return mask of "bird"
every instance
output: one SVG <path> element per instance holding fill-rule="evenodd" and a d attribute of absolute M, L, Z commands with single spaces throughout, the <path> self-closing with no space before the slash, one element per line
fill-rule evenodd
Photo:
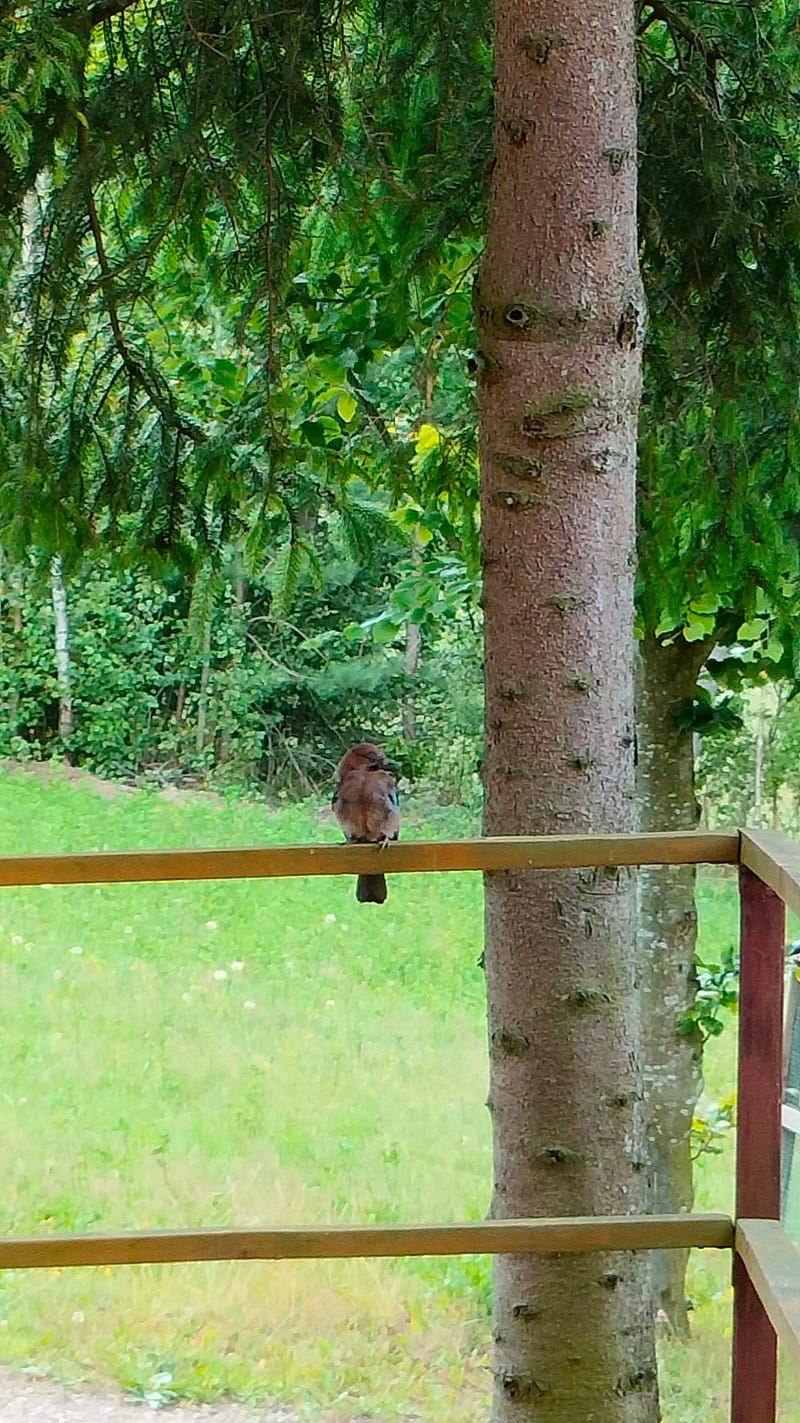
<path fill-rule="evenodd" d="M 337 820 L 348 842 L 376 844 L 384 850 L 390 841 L 397 840 L 399 829 L 399 800 L 396 778 L 396 769 L 376 744 L 361 742 L 349 750 L 338 763 L 336 784 L 331 803 Z M 386 880 L 384 874 L 362 874 L 357 877 L 356 898 L 361 903 L 384 903 L 387 897 Z"/>

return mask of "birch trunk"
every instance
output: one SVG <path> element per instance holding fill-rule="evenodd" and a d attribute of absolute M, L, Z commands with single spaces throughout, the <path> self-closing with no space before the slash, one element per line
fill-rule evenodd
<path fill-rule="evenodd" d="M 418 670 L 421 646 L 421 631 L 419 626 L 413 623 L 406 624 L 404 656 L 404 672 L 409 680 L 415 678 Z M 402 732 L 404 742 L 408 744 L 415 742 L 417 734 L 415 695 L 411 689 L 403 694 L 401 706 Z"/>
<path fill-rule="evenodd" d="M 699 1036 L 679 1033 L 679 1020 L 693 1006 L 696 992 L 695 951 L 697 917 L 695 906 L 696 871 L 690 866 L 651 866 L 639 871 L 639 951 L 641 964 L 645 1078 L 650 1154 L 653 1172 L 652 1211 L 671 1213 L 692 1210 L 693 1192 L 690 1127 L 701 1085 L 701 1054 Z M 677 712 L 694 697 L 698 674 L 712 644 L 690 644 L 680 639 L 666 647 L 648 635 L 639 646 L 637 689 L 637 788 L 640 810 L 639 821 L 642 831 L 695 829 L 700 816 L 695 795 L 693 737 L 690 728 L 682 731 Z M 685 1289 L 688 1250 L 658 1251 L 653 1261 L 656 1304 L 665 1312 L 673 1330 L 683 1337 L 689 1333 Z"/>
<path fill-rule="evenodd" d="M 67 598 L 63 575 L 63 567 L 60 555 L 56 555 L 52 558 L 50 567 L 52 604 L 54 613 L 54 646 L 59 703 L 58 734 L 63 742 L 70 736 L 73 726 L 72 685 Z"/>
<path fill-rule="evenodd" d="M 486 253 L 476 288 L 486 655 L 485 828 L 488 834 L 624 831 L 634 826 L 633 703 L 633 600 L 635 456 L 643 301 L 637 265 L 634 7 L 628 0 L 495 0 L 495 156 Z M 486 877 L 486 947 L 495 1217 L 644 1212 L 648 1177 L 641 1078 L 639 1006 L 635 983 L 635 895 L 628 871 L 491 874 Z M 645 1257 L 630 1254 L 563 1258 L 497 1257 L 494 1281 L 494 1423 L 654 1422 L 658 1412 L 648 1267 Z"/>
<path fill-rule="evenodd" d="M 195 738 L 195 748 L 197 755 L 201 756 L 204 750 L 206 737 L 208 698 L 208 689 L 210 677 L 211 629 L 210 616 L 203 630 L 202 659 L 199 688 L 198 705 Z"/>

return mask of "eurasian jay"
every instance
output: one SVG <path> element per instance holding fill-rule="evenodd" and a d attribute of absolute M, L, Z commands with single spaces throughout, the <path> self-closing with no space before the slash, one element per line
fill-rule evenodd
<path fill-rule="evenodd" d="M 384 850 L 390 840 L 398 839 L 399 821 L 399 800 L 394 767 L 376 745 L 364 742 L 357 745 L 347 752 L 338 765 L 336 786 L 331 803 L 338 822 L 348 842 L 377 844 Z M 359 902 L 383 903 L 387 897 L 386 880 L 384 874 L 366 874 L 357 876 L 356 897 Z"/>

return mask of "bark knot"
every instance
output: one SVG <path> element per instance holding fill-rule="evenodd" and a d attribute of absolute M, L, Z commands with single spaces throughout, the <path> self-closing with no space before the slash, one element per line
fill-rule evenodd
<path fill-rule="evenodd" d="M 603 1006 L 612 1002 L 612 996 L 598 984 L 589 982 L 577 985 L 564 996 L 562 1000 L 577 1008 L 593 1010 L 597 1010 Z"/>
<path fill-rule="evenodd" d="M 500 452 L 495 457 L 496 464 L 508 475 L 522 480 L 539 480 L 543 474 L 544 468 L 542 461 L 530 456 L 509 452 Z"/>
<path fill-rule="evenodd" d="M 503 321 L 513 329 L 520 332 L 528 329 L 536 319 L 537 313 L 535 308 L 523 302 L 514 302 L 505 308 L 503 314 Z"/>
<path fill-rule="evenodd" d="M 517 1400 L 542 1397 L 548 1390 L 548 1386 L 537 1380 L 530 1374 L 514 1373 L 504 1371 L 499 1374 L 499 1382 L 506 1397 Z"/>
<path fill-rule="evenodd" d="M 529 403 L 521 424 L 522 431 L 528 438 L 555 439 L 570 438 L 582 433 L 594 433 L 608 424 L 610 409 L 608 398 L 597 391 L 576 389 L 564 392 L 558 397 L 546 401 Z"/>
<path fill-rule="evenodd" d="M 553 50 L 566 46 L 566 39 L 561 35 L 535 35 L 529 34 L 521 37 L 517 42 L 520 49 L 534 62 L 541 65 L 545 64 Z"/>
<path fill-rule="evenodd" d="M 489 355 L 485 350 L 479 348 L 466 359 L 467 370 L 469 374 L 478 375 L 485 384 L 490 384 L 500 378 L 503 373 L 502 363 L 493 356 Z"/>
<path fill-rule="evenodd" d="M 618 147 L 610 147 L 603 150 L 603 156 L 608 160 L 611 171 L 615 175 L 620 173 L 627 162 L 631 157 L 631 153 L 630 149 Z"/>
<path fill-rule="evenodd" d="M 581 610 L 587 606 L 587 600 L 580 595 L 574 594 L 565 594 L 561 595 L 555 595 L 546 600 L 546 606 L 550 607 L 561 613 L 576 612 Z"/>
<path fill-rule="evenodd" d="M 616 329 L 616 341 L 621 350 L 630 350 L 642 345 L 644 337 L 645 322 L 643 313 L 637 303 L 631 299 L 627 303 L 618 321 Z"/>
<path fill-rule="evenodd" d="M 530 1039 L 525 1035 L 506 1028 L 502 1028 L 491 1033 L 491 1040 L 494 1047 L 510 1056 L 518 1056 L 527 1052 L 530 1047 Z"/>
<path fill-rule="evenodd" d="M 522 147 L 527 143 L 529 132 L 535 132 L 535 123 L 510 116 L 501 120 L 502 127 L 515 147 Z"/>
<path fill-rule="evenodd" d="M 654 1388 L 656 1381 L 656 1371 L 649 1365 L 640 1369 L 632 1371 L 617 1382 L 616 1391 L 620 1397 L 624 1397 L 632 1393 L 641 1392 Z"/>
<path fill-rule="evenodd" d="M 599 690 L 600 683 L 598 679 L 590 676 L 577 676 L 568 680 L 565 685 L 570 690 L 586 694 Z"/>
<path fill-rule="evenodd" d="M 609 1094 L 603 1099 L 605 1105 L 613 1109 L 624 1109 L 641 1099 L 641 1094 L 634 1092 L 627 1092 L 622 1091 Z"/>
<path fill-rule="evenodd" d="M 556 1145 L 542 1148 L 534 1154 L 534 1159 L 547 1166 L 575 1166 L 581 1163 L 584 1159 L 581 1153 L 572 1150 L 566 1147 Z"/>
<path fill-rule="evenodd" d="M 509 509 L 525 509 L 541 507 L 542 497 L 540 493 L 508 490 L 498 490 L 494 496 L 495 502 L 500 504 Z"/>
<path fill-rule="evenodd" d="M 588 773 L 596 764 L 596 760 L 588 754 L 579 754 L 565 758 L 567 764 L 582 773 Z"/>

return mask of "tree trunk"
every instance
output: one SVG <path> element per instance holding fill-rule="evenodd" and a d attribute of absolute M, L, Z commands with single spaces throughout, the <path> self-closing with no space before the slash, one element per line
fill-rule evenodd
<path fill-rule="evenodd" d="M 241 572 L 237 572 L 234 583 L 235 611 L 233 617 L 233 621 L 237 642 L 233 654 L 228 663 L 228 673 L 236 664 L 239 657 L 239 646 L 243 649 L 246 637 L 246 629 L 244 623 L 244 604 L 246 588 L 244 578 Z M 220 735 L 218 759 L 220 764 L 229 763 L 231 756 L 232 734 L 230 706 L 225 708 L 225 721 Z"/>
<path fill-rule="evenodd" d="M 633 704 L 633 605 L 635 454 L 643 302 L 637 264 L 634 8 L 629 0 L 495 0 L 495 158 L 486 254 L 476 287 L 486 655 L 485 829 L 488 834 L 625 831 L 634 825 Z M 598 871 L 486 875 L 486 946 L 495 1217 L 643 1212 L 647 1201 L 646 1146 L 640 1063 L 639 1006 L 635 985 L 635 893 L 629 871 Z M 551 1422 L 654 1423 L 658 1409 L 647 1257 L 629 1254 L 562 1258 L 496 1257 L 494 1283 L 494 1419 L 499 1423 Z"/>
<path fill-rule="evenodd" d="M 405 632 L 404 671 L 409 681 L 415 677 L 418 669 L 421 646 L 421 629 L 417 624 L 407 623 Z M 401 706 L 402 732 L 404 743 L 411 744 L 416 740 L 417 734 L 415 697 L 413 691 L 409 689 L 403 695 Z"/>
<path fill-rule="evenodd" d="M 195 741 L 195 749 L 198 756 L 202 755 L 205 745 L 207 721 L 208 690 L 210 675 L 211 629 L 210 615 L 203 629 L 202 660 L 200 678 Z"/>
<path fill-rule="evenodd" d="M 695 905 L 696 870 L 690 866 L 651 866 L 639 871 L 639 954 L 642 977 L 643 1048 L 649 1140 L 653 1178 L 652 1211 L 671 1213 L 692 1210 L 693 1192 L 690 1127 L 701 1084 L 700 1036 L 680 1034 L 678 1020 L 694 1005 L 696 986 L 694 959 L 697 919 Z M 682 730 L 677 713 L 693 699 L 698 673 L 713 643 L 691 644 L 680 638 L 667 647 L 649 635 L 640 643 L 637 664 L 637 787 L 640 828 L 644 831 L 695 829 L 700 814 L 695 796 L 693 736 L 689 726 Z M 683 1337 L 689 1333 L 684 1281 L 689 1251 L 659 1251 L 654 1258 L 655 1303 L 665 1312 L 674 1331 Z"/>
<path fill-rule="evenodd" d="M 12 570 L 10 578 L 12 623 L 15 634 L 19 636 L 22 632 L 24 623 L 23 614 L 23 603 L 24 587 L 23 576 L 19 568 Z"/>
<path fill-rule="evenodd" d="M 765 718 L 763 691 L 759 698 L 759 702 L 756 727 L 753 809 L 753 824 L 755 828 L 762 828 L 762 812 L 764 768 Z"/>
<path fill-rule="evenodd" d="M 421 648 L 421 629 L 419 625 L 409 621 L 405 627 L 404 671 L 409 683 L 415 679 L 418 670 Z M 402 698 L 401 705 L 401 720 L 403 740 L 407 744 L 412 744 L 417 738 L 416 711 L 416 701 L 413 688 L 409 685 Z M 415 537 L 412 549 L 412 562 L 416 571 L 420 570 L 422 563 L 422 556 L 419 540 Z M 433 376 L 426 376 L 426 419 L 433 397 Z"/>
<path fill-rule="evenodd" d="M 11 614 L 15 655 L 18 655 L 23 629 L 23 604 L 24 586 L 22 573 L 19 568 L 13 568 L 9 576 L 9 605 Z M 18 687 L 14 685 L 9 691 L 8 706 L 8 720 L 13 732 L 17 734 L 19 729 L 18 725 L 20 696 Z"/>
<path fill-rule="evenodd" d="M 51 593 L 55 624 L 54 646 L 59 702 L 58 733 L 63 742 L 70 736 L 73 726 L 73 712 L 67 600 L 61 556 L 56 554 L 51 561 Z"/>

